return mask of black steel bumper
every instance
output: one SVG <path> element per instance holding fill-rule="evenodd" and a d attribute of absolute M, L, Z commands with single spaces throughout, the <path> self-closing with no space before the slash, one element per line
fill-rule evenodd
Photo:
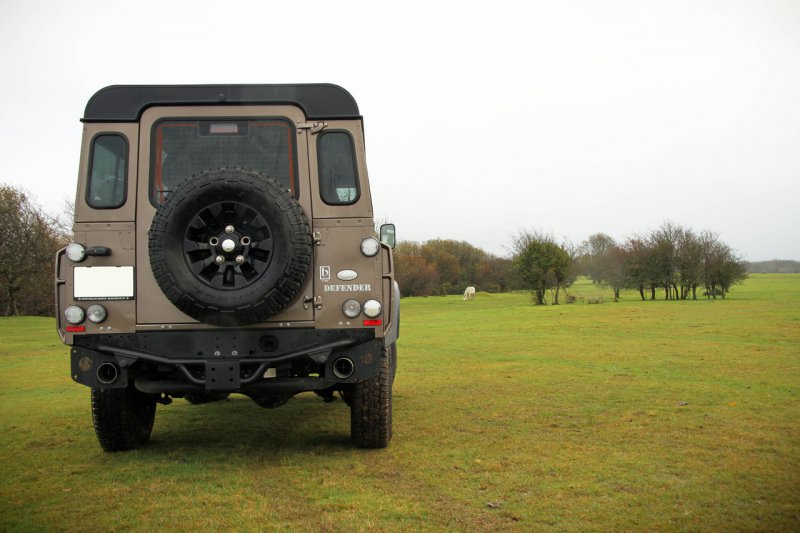
<path fill-rule="evenodd" d="M 74 381 L 95 388 L 126 388 L 132 380 L 140 390 L 153 393 L 182 393 L 202 390 L 218 392 L 237 392 L 264 391 L 297 392 L 327 389 L 341 384 L 354 383 L 368 379 L 376 374 L 384 343 L 382 339 L 375 339 L 371 330 L 219 330 L 207 331 L 178 331 L 143 333 L 124 335 L 97 335 L 76 337 L 76 342 L 71 351 L 71 375 Z M 352 373 L 334 372 L 334 364 L 344 357 L 352 361 Z"/>

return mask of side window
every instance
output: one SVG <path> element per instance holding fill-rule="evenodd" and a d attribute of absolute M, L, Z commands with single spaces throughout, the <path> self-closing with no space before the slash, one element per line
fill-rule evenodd
<path fill-rule="evenodd" d="M 122 206 L 126 201 L 127 167 L 127 141 L 123 136 L 116 134 L 101 134 L 94 138 L 92 148 L 86 201 L 93 208 L 116 208 Z"/>
<path fill-rule="evenodd" d="M 359 197 L 358 177 L 352 136 L 348 132 L 340 131 L 322 132 L 318 138 L 318 167 L 320 194 L 325 203 L 333 205 L 346 205 L 355 203 Z"/>

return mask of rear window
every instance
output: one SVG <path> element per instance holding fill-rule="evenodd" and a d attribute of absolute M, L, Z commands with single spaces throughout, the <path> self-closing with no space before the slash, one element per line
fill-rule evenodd
<path fill-rule="evenodd" d="M 295 134 L 293 127 L 288 121 L 277 119 L 259 119 L 255 120 L 165 120 L 154 125 L 151 182 L 151 200 L 155 204 L 161 203 L 166 197 L 181 181 L 206 170 L 221 167 L 243 167 L 264 173 L 286 186 L 293 194 L 297 195 Z"/>
<path fill-rule="evenodd" d="M 100 134 L 93 139 L 89 169 L 89 178 L 86 201 L 91 207 L 101 209 L 116 208 L 122 206 L 126 201 L 127 167 L 127 140 L 119 134 Z"/>
<path fill-rule="evenodd" d="M 331 205 L 347 205 L 355 203 L 359 197 L 358 177 L 353 140 L 349 133 L 344 131 L 332 131 L 320 134 L 318 138 L 318 167 L 320 194 L 324 202 Z"/>

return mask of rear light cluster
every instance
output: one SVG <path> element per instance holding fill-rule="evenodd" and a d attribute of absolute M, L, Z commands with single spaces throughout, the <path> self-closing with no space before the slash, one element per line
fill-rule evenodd
<path fill-rule="evenodd" d="M 99 304 L 93 304 L 86 310 L 77 305 L 69 306 L 64 312 L 65 321 L 69 324 L 64 328 L 68 332 L 83 332 L 87 329 L 83 323 L 88 317 L 89 321 L 96 324 L 102 323 L 107 317 L 107 311 L 105 307 Z M 65 253 L 68 259 L 76 263 L 83 261 L 86 257 L 86 248 L 82 245 L 78 243 L 70 243 L 66 248 Z"/>
<path fill-rule="evenodd" d="M 67 308 L 64 312 L 65 320 L 72 326 L 67 326 L 66 331 L 84 331 L 86 327 L 80 326 L 87 317 L 89 321 L 96 324 L 102 323 L 107 317 L 107 311 L 104 306 L 97 304 L 93 304 L 85 311 L 79 306 L 74 305 Z"/>
<path fill-rule="evenodd" d="M 369 319 L 364 321 L 364 326 L 376 326 L 381 324 L 381 320 L 375 318 L 380 315 L 382 308 L 381 303 L 373 299 L 368 300 L 362 304 L 356 300 L 352 299 L 348 299 L 343 303 L 342 308 L 343 313 L 349 318 L 357 318 L 362 312 Z"/>
<path fill-rule="evenodd" d="M 362 313 L 367 317 L 363 322 L 363 326 L 379 326 L 383 323 L 378 317 L 380 316 L 382 309 L 381 303 L 373 299 L 368 300 L 362 304 L 355 299 L 350 299 L 344 302 L 342 309 L 344 314 L 349 318 L 356 318 Z M 366 257 L 375 257 L 380 251 L 382 243 L 373 237 L 369 237 L 362 240 L 360 247 L 361 253 Z"/>

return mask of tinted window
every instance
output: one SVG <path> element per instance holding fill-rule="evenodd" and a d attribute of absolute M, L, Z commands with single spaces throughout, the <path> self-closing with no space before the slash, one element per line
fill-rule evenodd
<path fill-rule="evenodd" d="M 87 196 L 87 203 L 94 208 L 116 208 L 124 204 L 126 198 L 127 142 L 123 136 L 112 134 L 104 134 L 96 137 L 93 142 Z"/>
<path fill-rule="evenodd" d="M 283 184 L 294 193 L 296 191 L 294 130 L 288 122 L 281 120 L 178 120 L 160 122 L 155 126 L 153 138 L 153 166 L 151 190 L 151 199 L 158 204 L 183 180 L 207 170 L 222 167 L 242 167 L 258 171 L 268 175 Z"/>
<path fill-rule="evenodd" d="M 321 133 L 318 140 L 318 166 L 320 193 L 322 198 L 326 203 L 336 205 L 352 204 L 359 198 L 358 178 L 352 137 L 346 132 L 334 132 Z"/>

